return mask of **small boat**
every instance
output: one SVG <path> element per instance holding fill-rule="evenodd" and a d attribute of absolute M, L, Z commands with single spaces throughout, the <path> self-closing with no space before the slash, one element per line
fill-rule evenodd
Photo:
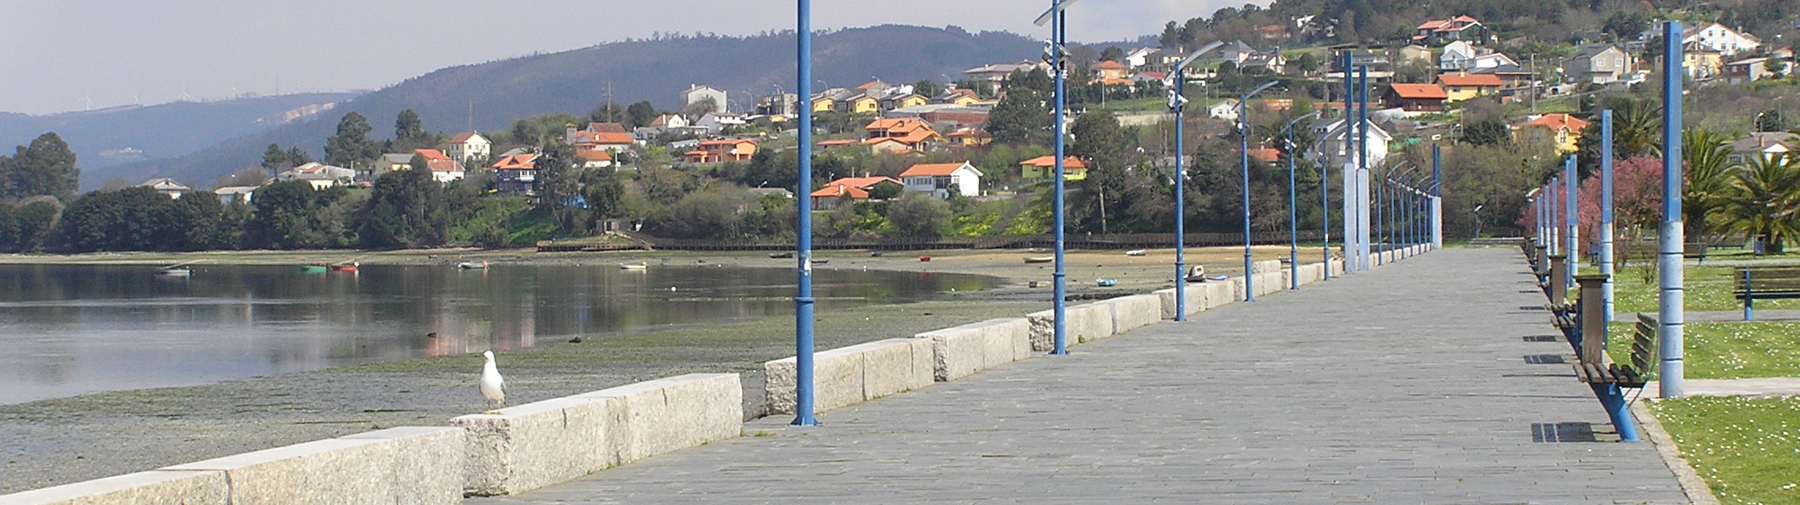
<path fill-rule="evenodd" d="M 1126 256 L 1147 256 L 1147 250 L 1139 249 L 1137 250 L 1130 250 L 1125 252 Z"/>
<path fill-rule="evenodd" d="M 618 268 L 625 270 L 646 270 L 649 264 L 645 261 L 640 261 L 635 263 L 620 263 Z"/>
<path fill-rule="evenodd" d="M 324 264 L 317 264 L 315 265 L 303 265 L 299 268 L 302 273 L 313 274 L 319 274 L 326 273 L 330 268 Z"/>
<path fill-rule="evenodd" d="M 1051 263 L 1056 259 L 1052 256 L 1046 256 L 1042 257 L 1026 257 L 1023 259 L 1024 263 L 1029 264 Z"/>
<path fill-rule="evenodd" d="M 812 259 L 811 262 L 816 265 L 828 264 L 829 259 Z"/>
<path fill-rule="evenodd" d="M 187 277 L 191 275 L 192 271 L 191 267 L 185 266 L 174 266 L 170 267 L 162 268 L 157 271 L 157 275 L 172 277 Z"/>
<path fill-rule="evenodd" d="M 480 261 L 465 261 L 458 264 L 458 269 L 471 270 L 484 270 L 488 268 L 488 262 L 484 260 Z"/>
<path fill-rule="evenodd" d="M 1204 268 L 1202 265 L 1193 265 L 1185 276 L 1185 280 L 1190 283 L 1194 283 L 1203 282 L 1207 280 Z"/>
<path fill-rule="evenodd" d="M 1096 280 L 1096 286 L 1101 287 L 1112 287 L 1117 285 L 1117 279 L 1111 279 L 1103 278 Z"/>
<path fill-rule="evenodd" d="M 920 256 L 918 261 L 925 262 L 929 262 L 931 261 L 931 257 L 929 256 Z"/>
<path fill-rule="evenodd" d="M 340 264 L 330 265 L 329 268 L 331 271 L 344 272 L 357 272 L 359 267 L 359 262 L 353 262 L 346 264 Z"/>
<path fill-rule="evenodd" d="M 795 253 L 791 251 L 786 252 L 770 253 L 767 257 L 774 259 L 779 259 L 794 258 Z"/>

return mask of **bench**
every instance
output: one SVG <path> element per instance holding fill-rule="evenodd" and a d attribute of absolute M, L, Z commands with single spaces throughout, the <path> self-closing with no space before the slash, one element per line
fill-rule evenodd
<path fill-rule="evenodd" d="M 1616 384 L 1624 388 L 1642 388 L 1646 382 L 1647 375 L 1653 371 L 1656 361 L 1656 349 L 1657 321 L 1653 317 L 1640 313 L 1634 328 L 1629 365 L 1621 365 L 1612 362 L 1609 355 L 1604 350 L 1604 342 L 1589 349 L 1601 349 L 1597 352 L 1584 352 L 1579 362 L 1572 365 L 1578 382 L 1593 384 Z"/>
<path fill-rule="evenodd" d="M 1753 305 L 1755 299 L 1783 299 L 1800 298 L 1800 267 L 1742 267 L 1735 269 L 1733 297 L 1743 301 L 1744 320 L 1749 321 L 1753 319 Z"/>

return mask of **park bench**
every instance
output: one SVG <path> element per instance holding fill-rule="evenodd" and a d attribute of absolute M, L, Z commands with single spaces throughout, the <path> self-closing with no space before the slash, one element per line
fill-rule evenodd
<path fill-rule="evenodd" d="M 1616 384 L 1625 388 L 1641 388 L 1647 382 L 1646 377 L 1654 368 L 1656 361 L 1656 345 L 1657 321 L 1652 317 L 1640 313 L 1633 332 L 1629 365 L 1621 365 L 1612 362 L 1608 353 L 1604 352 L 1605 342 L 1597 342 L 1592 346 L 1586 345 L 1580 360 L 1573 365 L 1578 382 L 1593 384 Z"/>
<path fill-rule="evenodd" d="M 1753 319 L 1753 307 L 1755 299 L 1779 299 L 1800 298 L 1800 267 L 1741 267 L 1736 269 L 1734 283 L 1734 297 L 1743 301 L 1744 320 L 1748 321 Z"/>

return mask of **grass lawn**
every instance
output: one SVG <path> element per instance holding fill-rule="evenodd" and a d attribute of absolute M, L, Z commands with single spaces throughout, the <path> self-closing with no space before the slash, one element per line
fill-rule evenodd
<path fill-rule="evenodd" d="M 1750 399 L 1739 397 L 1691 397 L 1650 403 L 1651 409 L 1679 446 L 1683 456 L 1705 480 L 1715 495 L 1725 504 L 1800 504 L 1800 464 L 1800 398 L 1770 399 Z"/>
<path fill-rule="evenodd" d="M 1700 379 L 1726 379 L 1800 376 L 1800 322 L 1733 322 L 1729 323 L 1690 323 L 1684 326 L 1684 361 L 1686 377 Z M 1628 363 L 1633 323 L 1614 323 L 1608 328 L 1611 341 L 1608 352 L 1615 363 Z"/>
<path fill-rule="evenodd" d="M 1742 305 L 1732 294 L 1734 267 L 1687 265 L 1684 270 L 1684 308 L 1690 311 L 1742 311 Z M 1654 277 L 1644 271 L 1644 263 L 1639 262 L 1619 269 L 1615 284 L 1615 310 L 1620 313 L 1641 312 L 1656 312 L 1658 301 L 1656 281 L 1652 278 L 1646 282 L 1646 277 Z M 1758 300 L 1755 306 L 1759 309 L 1800 309 L 1800 299 L 1783 299 L 1779 300 Z M 1594 272 L 1598 270 L 1584 266 L 1582 272 Z"/>

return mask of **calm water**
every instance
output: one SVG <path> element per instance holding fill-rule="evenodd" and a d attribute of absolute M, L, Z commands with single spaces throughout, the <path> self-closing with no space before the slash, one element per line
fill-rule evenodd
<path fill-rule="evenodd" d="M 615 266 L 496 266 L 485 271 L 439 266 L 366 266 L 356 273 L 303 273 L 295 266 L 198 266 L 189 279 L 158 276 L 152 267 L 65 265 L 0 265 L 0 388 L 0 404 L 113 390 L 199 384 L 225 379 L 326 368 L 343 365 L 559 343 L 581 334 L 588 338 L 674 325 L 718 323 L 792 314 L 795 277 L 793 270 L 654 266 L 645 271 L 624 271 Z M 992 288 L 993 278 L 969 275 L 817 270 L 814 289 L 822 308 L 924 301 L 952 289 L 965 291 Z"/>

